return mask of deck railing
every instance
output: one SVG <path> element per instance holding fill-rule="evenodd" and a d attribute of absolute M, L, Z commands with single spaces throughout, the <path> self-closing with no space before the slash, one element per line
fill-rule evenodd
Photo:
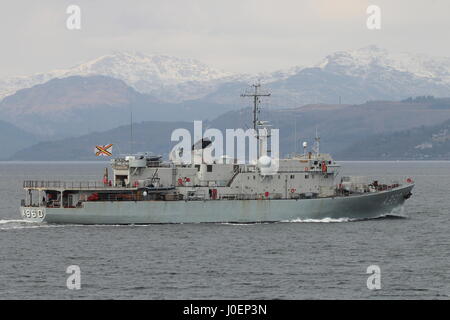
<path fill-rule="evenodd" d="M 124 187 L 112 186 L 108 185 L 110 184 L 105 184 L 101 181 L 45 181 L 27 180 L 23 182 L 23 188 L 44 188 L 48 189 L 52 188 L 61 189 L 88 189 L 90 190 L 95 189 L 118 188 L 122 188 Z"/>

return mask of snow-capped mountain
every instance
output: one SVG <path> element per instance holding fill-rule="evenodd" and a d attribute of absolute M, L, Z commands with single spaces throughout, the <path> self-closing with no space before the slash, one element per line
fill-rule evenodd
<path fill-rule="evenodd" d="M 348 104 L 359 104 L 371 100 L 402 100 L 410 97 L 432 95 L 438 97 L 450 97 L 450 58 L 436 58 L 424 55 L 405 53 L 392 53 L 384 49 L 374 46 L 369 46 L 357 50 L 341 51 L 330 54 L 315 65 L 303 67 L 296 67 L 286 70 L 256 76 L 246 79 L 259 79 L 272 93 L 269 104 L 273 106 L 295 107 L 307 104 L 318 104 L 322 103 L 335 104 L 342 102 Z M 232 98 L 238 96 L 244 84 L 220 85 L 218 90 L 207 95 L 206 100 L 217 103 L 232 103 Z"/>
<path fill-rule="evenodd" d="M 394 71 L 408 73 L 416 77 L 430 80 L 436 82 L 450 84 L 450 57 L 431 57 L 423 54 L 401 53 L 394 53 L 376 46 L 372 45 L 357 50 L 336 52 L 327 56 L 315 66 L 328 71 L 337 72 L 351 76 L 366 78 L 371 75 L 373 71 L 380 71 L 381 68 L 387 71 Z"/>
<path fill-rule="evenodd" d="M 117 53 L 106 55 L 99 58 L 68 69 L 55 70 L 45 73 L 41 73 L 28 76 L 21 76 L 4 79 L 0 79 L 0 98 L 14 93 L 19 89 L 31 87 L 55 78 L 63 78 L 71 76 L 81 76 L 102 75 L 119 79 L 141 92 L 150 94 L 163 100 L 176 101 L 196 98 L 214 89 L 216 83 L 231 79 L 232 74 L 214 69 L 194 59 L 184 59 L 162 55 L 147 55 L 140 53 Z"/>
<path fill-rule="evenodd" d="M 337 103 L 341 96 L 344 103 L 362 103 L 368 100 L 393 99 L 402 99 L 412 96 L 425 95 L 450 96 L 450 58 L 436 58 L 424 55 L 407 53 L 393 53 L 375 46 L 369 46 L 357 50 L 339 51 L 329 55 L 313 66 L 298 66 L 279 71 L 254 74 L 235 74 L 214 69 L 197 60 L 158 55 L 148 55 L 140 53 L 115 53 L 66 69 L 62 69 L 33 75 L 0 79 L 0 98 L 13 94 L 19 89 L 28 88 L 55 78 L 63 78 L 71 76 L 83 76 L 102 75 L 122 80 L 137 91 L 148 94 L 164 102 L 178 103 L 184 101 L 202 99 L 206 102 L 236 104 L 236 99 L 248 83 L 260 81 L 273 92 L 271 103 L 286 106 L 296 106 L 312 103 Z"/>

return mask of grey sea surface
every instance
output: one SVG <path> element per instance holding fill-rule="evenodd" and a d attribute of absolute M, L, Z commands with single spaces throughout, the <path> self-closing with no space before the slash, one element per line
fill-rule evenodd
<path fill-rule="evenodd" d="M 22 221 L 18 209 L 23 196 L 22 181 L 26 179 L 41 180 L 99 180 L 107 163 L 89 162 L 0 162 L 0 299 L 450 299 L 450 162 L 403 162 L 342 162 L 341 174 L 363 175 L 401 180 L 411 176 L 416 183 L 412 197 L 406 203 L 401 213 L 402 217 L 390 217 L 364 221 L 332 220 L 287 222 L 264 224 L 181 224 L 132 226 L 92 226 L 35 224 Z M 70 290 L 66 288 L 67 268 L 71 265 L 78 265 L 81 270 L 81 290 Z M 366 272 L 370 265 L 379 265 L 381 272 L 381 290 L 369 290 L 366 283 L 369 276 Z"/>

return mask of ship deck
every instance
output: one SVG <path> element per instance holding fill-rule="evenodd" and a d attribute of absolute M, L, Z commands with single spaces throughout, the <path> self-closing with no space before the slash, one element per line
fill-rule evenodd
<path fill-rule="evenodd" d="M 47 181 L 27 180 L 23 182 L 23 188 L 26 190 L 35 190 L 42 191 L 46 190 L 65 191 L 109 191 L 113 192 L 122 191 L 135 191 L 139 188 L 135 187 L 111 186 L 100 181 Z"/>

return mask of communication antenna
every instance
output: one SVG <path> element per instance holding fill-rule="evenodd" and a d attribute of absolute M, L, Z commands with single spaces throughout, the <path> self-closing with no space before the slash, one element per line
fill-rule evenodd
<path fill-rule="evenodd" d="M 316 128 L 315 143 L 314 150 L 317 155 L 320 153 L 320 138 L 317 127 Z"/>
<path fill-rule="evenodd" d="M 133 143 L 134 145 L 133 134 L 133 111 L 131 103 L 130 106 L 130 153 L 132 156 L 134 152 Z"/>
<path fill-rule="evenodd" d="M 297 152 L 297 142 L 298 144 L 297 139 L 297 122 L 295 117 L 294 119 L 294 156 Z"/>

